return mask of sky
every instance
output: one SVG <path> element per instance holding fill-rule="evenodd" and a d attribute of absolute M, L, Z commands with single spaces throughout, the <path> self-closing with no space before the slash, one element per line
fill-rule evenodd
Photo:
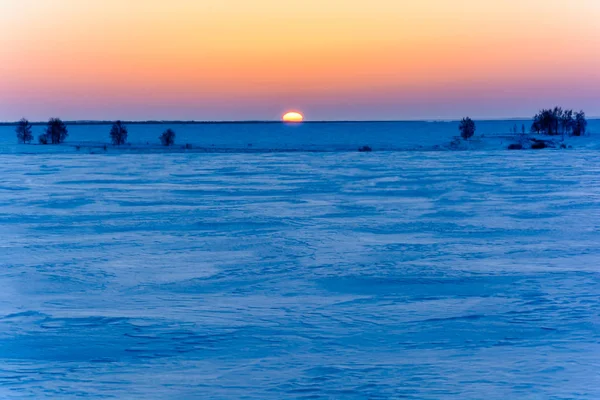
<path fill-rule="evenodd" d="M 530 116 L 541 108 L 557 105 L 584 110 L 590 116 L 600 116 L 600 0 L 301 0 L 0 0 L 0 121 L 14 121 L 24 116 L 35 121 L 57 116 L 68 120 L 149 120 L 275 120 L 288 110 L 300 110 L 308 120 L 394 120 L 516 117 Z"/>

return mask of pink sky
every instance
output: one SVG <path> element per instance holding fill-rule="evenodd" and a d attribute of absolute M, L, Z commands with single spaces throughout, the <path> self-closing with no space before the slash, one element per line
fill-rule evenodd
<path fill-rule="evenodd" d="M 417 119 L 458 118 L 468 114 L 476 118 L 527 117 L 540 108 L 556 105 L 585 110 L 588 115 L 600 116 L 600 3 L 596 0 L 561 1 L 555 0 L 462 0 L 423 0 L 415 4 L 394 0 L 349 1 L 335 0 L 326 1 L 224 0 L 217 2 L 182 0 L 153 0 L 124 2 L 116 0 L 23 0 L 0 1 L 0 120 L 16 120 L 23 116 L 39 121 L 55 115 L 67 119 L 179 119 L 216 120 L 277 119 L 290 108 L 302 111 L 308 120 L 369 119 Z"/>

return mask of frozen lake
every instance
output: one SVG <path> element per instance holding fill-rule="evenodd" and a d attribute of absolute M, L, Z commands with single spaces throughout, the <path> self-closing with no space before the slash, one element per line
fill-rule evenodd
<path fill-rule="evenodd" d="M 600 154 L 594 150 L 534 152 L 528 151 L 235 154 L 3 154 L 0 162 L 0 398 L 233 399 L 329 398 L 494 399 L 600 399 Z"/>

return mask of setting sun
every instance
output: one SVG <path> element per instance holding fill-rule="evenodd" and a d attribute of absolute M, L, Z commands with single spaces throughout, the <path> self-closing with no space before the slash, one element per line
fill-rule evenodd
<path fill-rule="evenodd" d="M 298 112 L 289 112 L 284 115 L 283 114 L 282 120 L 285 122 L 301 122 L 305 119 L 304 118 L 302 114 Z"/>

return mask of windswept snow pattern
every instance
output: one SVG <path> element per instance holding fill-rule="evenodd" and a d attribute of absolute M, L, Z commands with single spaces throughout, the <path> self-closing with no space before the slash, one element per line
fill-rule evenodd
<path fill-rule="evenodd" d="M 600 155 L 595 151 L 528 151 L 235 154 L 65 154 L 1 155 L 0 175 L 0 397 L 9 399 L 80 398 L 157 399 L 409 398 L 416 399 L 600 399 Z"/>

